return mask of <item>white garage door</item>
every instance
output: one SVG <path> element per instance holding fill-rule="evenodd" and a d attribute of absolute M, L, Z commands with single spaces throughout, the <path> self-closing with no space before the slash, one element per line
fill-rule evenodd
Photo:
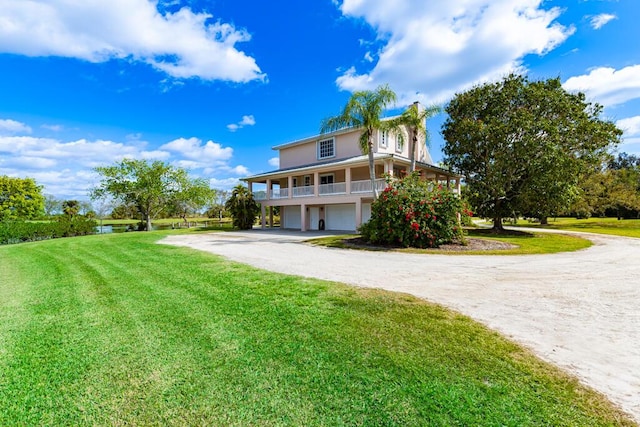
<path fill-rule="evenodd" d="M 363 203 L 362 206 L 362 224 L 363 224 L 369 221 L 371 217 L 371 204 L 369 203 Z"/>
<path fill-rule="evenodd" d="M 326 230 L 338 230 L 355 231 L 355 204 L 348 205 L 326 205 Z"/>
<path fill-rule="evenodd" d="M 301 206 L 287 206 L 282 208 L 283 213 L 282 218 L 282 228 L 291 229 L 301 229 Z"/>

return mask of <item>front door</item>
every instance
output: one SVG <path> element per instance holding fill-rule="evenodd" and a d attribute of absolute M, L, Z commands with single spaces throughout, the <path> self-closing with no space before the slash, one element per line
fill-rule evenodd
<path fill-rule="evenodd" d="M 320 216 L 319 207 L 310 207 L 309 210 L 309 229 L 312 230 L 319 230 L 319 224 Z"/>

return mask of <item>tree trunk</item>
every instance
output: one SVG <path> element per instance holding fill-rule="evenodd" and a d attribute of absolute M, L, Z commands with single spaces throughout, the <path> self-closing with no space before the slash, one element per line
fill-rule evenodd
<path fill-rule="evenodd" d="M 146 218 L 146 231 L 152 231 L 151 215 L 147 215 Z"/>
<path fill-rule="evenodd" d="M 373 145 L 371 139 L 373 138 L 369 134 L 368 141 L 368 153 L 369 167 L 370 177 L 372 188 L 374 202 L 378 197 L 378 192 L 376 186 L 375 167 L 373 151 Z"/>
<path fill-rule="evenodd" d="M 504 231 L 504 229 L 501 217 L 494 217 L 493 220 L 493 226 L 492 230 L 495 232 L 500 232 Z"/>
<path fill-rule="evenodd" d="M 548 217 L 545 216 L 540 218 L 540 224 L 543 225 L 548 225 Z"/>
<path fill-rule="evenodd" d="M 411 131 L 412 134 L 411 137 L 410 158 L 410 172 L 414 172 L 416 169 L 416 159 L 417 137 L 417 132 L 413 128 Z"/>

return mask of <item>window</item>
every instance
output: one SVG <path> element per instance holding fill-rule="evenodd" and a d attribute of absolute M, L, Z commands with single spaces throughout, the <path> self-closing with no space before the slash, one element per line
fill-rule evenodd
<path fill-rule="evenodd" d="M 310 186 L 311 184 L 311 176 L 309 175 L 305 175 L 304 178 L 304 186 Z"/>
<path fill-rule="evenodd" d="M 379 146 L 383 148 L 386 148 L 388 143 L 388 140 L 389 136 L 387 131 L 380 131 L 379 134 Z"/>
<path fill-rule="evenodd" d="M 323 185 L 328 184 L 332 184 L 334 183 L 335 175 L 333 174 L 327 174 L 325 175 L 320 175 L 320 184 Z"/>
<path fill-rule="evenodd" d="M 405 139 L 404 140 L 404 135 L 402 132 L 398 132 L 396 135 L 396 151 L 401 153 L 404 149 Z"/>
<path fill-rule="evenodd" d="M 318 141 L 317 145 L 317 149 L 318 159 L 323 159 L 328 158 L 335 157 L 335 141 L 333 137 L 328 139 Z"/>

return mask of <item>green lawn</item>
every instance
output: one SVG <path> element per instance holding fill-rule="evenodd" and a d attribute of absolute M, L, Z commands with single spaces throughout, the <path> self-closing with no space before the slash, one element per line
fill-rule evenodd
<path fill-rule="evenodd" d="M 640 238 L 640 219 L 617 220 L 616 218 L 592 218 L 586 219 L 564 218 L 550 218 L 548 225 L 542 226 L 536 223 L 532 223 L 522 220 L 517 223 L 515 226 L 547 228 L 562 230 L 581 231 L 601 234 L 616 235 L 630 237 Z"/>
<path fill-rule="evenodd" d="M 592 426 L 634 425 L 601 397 L 504 338 L 465 317 L 406 295 L 353 288 L 338 284 L 268 273 L 193 250 L 155 244 L 168 231 L 81 237 L 0 247 L 0 425 L 162 425 L 275 426 Z"/>

